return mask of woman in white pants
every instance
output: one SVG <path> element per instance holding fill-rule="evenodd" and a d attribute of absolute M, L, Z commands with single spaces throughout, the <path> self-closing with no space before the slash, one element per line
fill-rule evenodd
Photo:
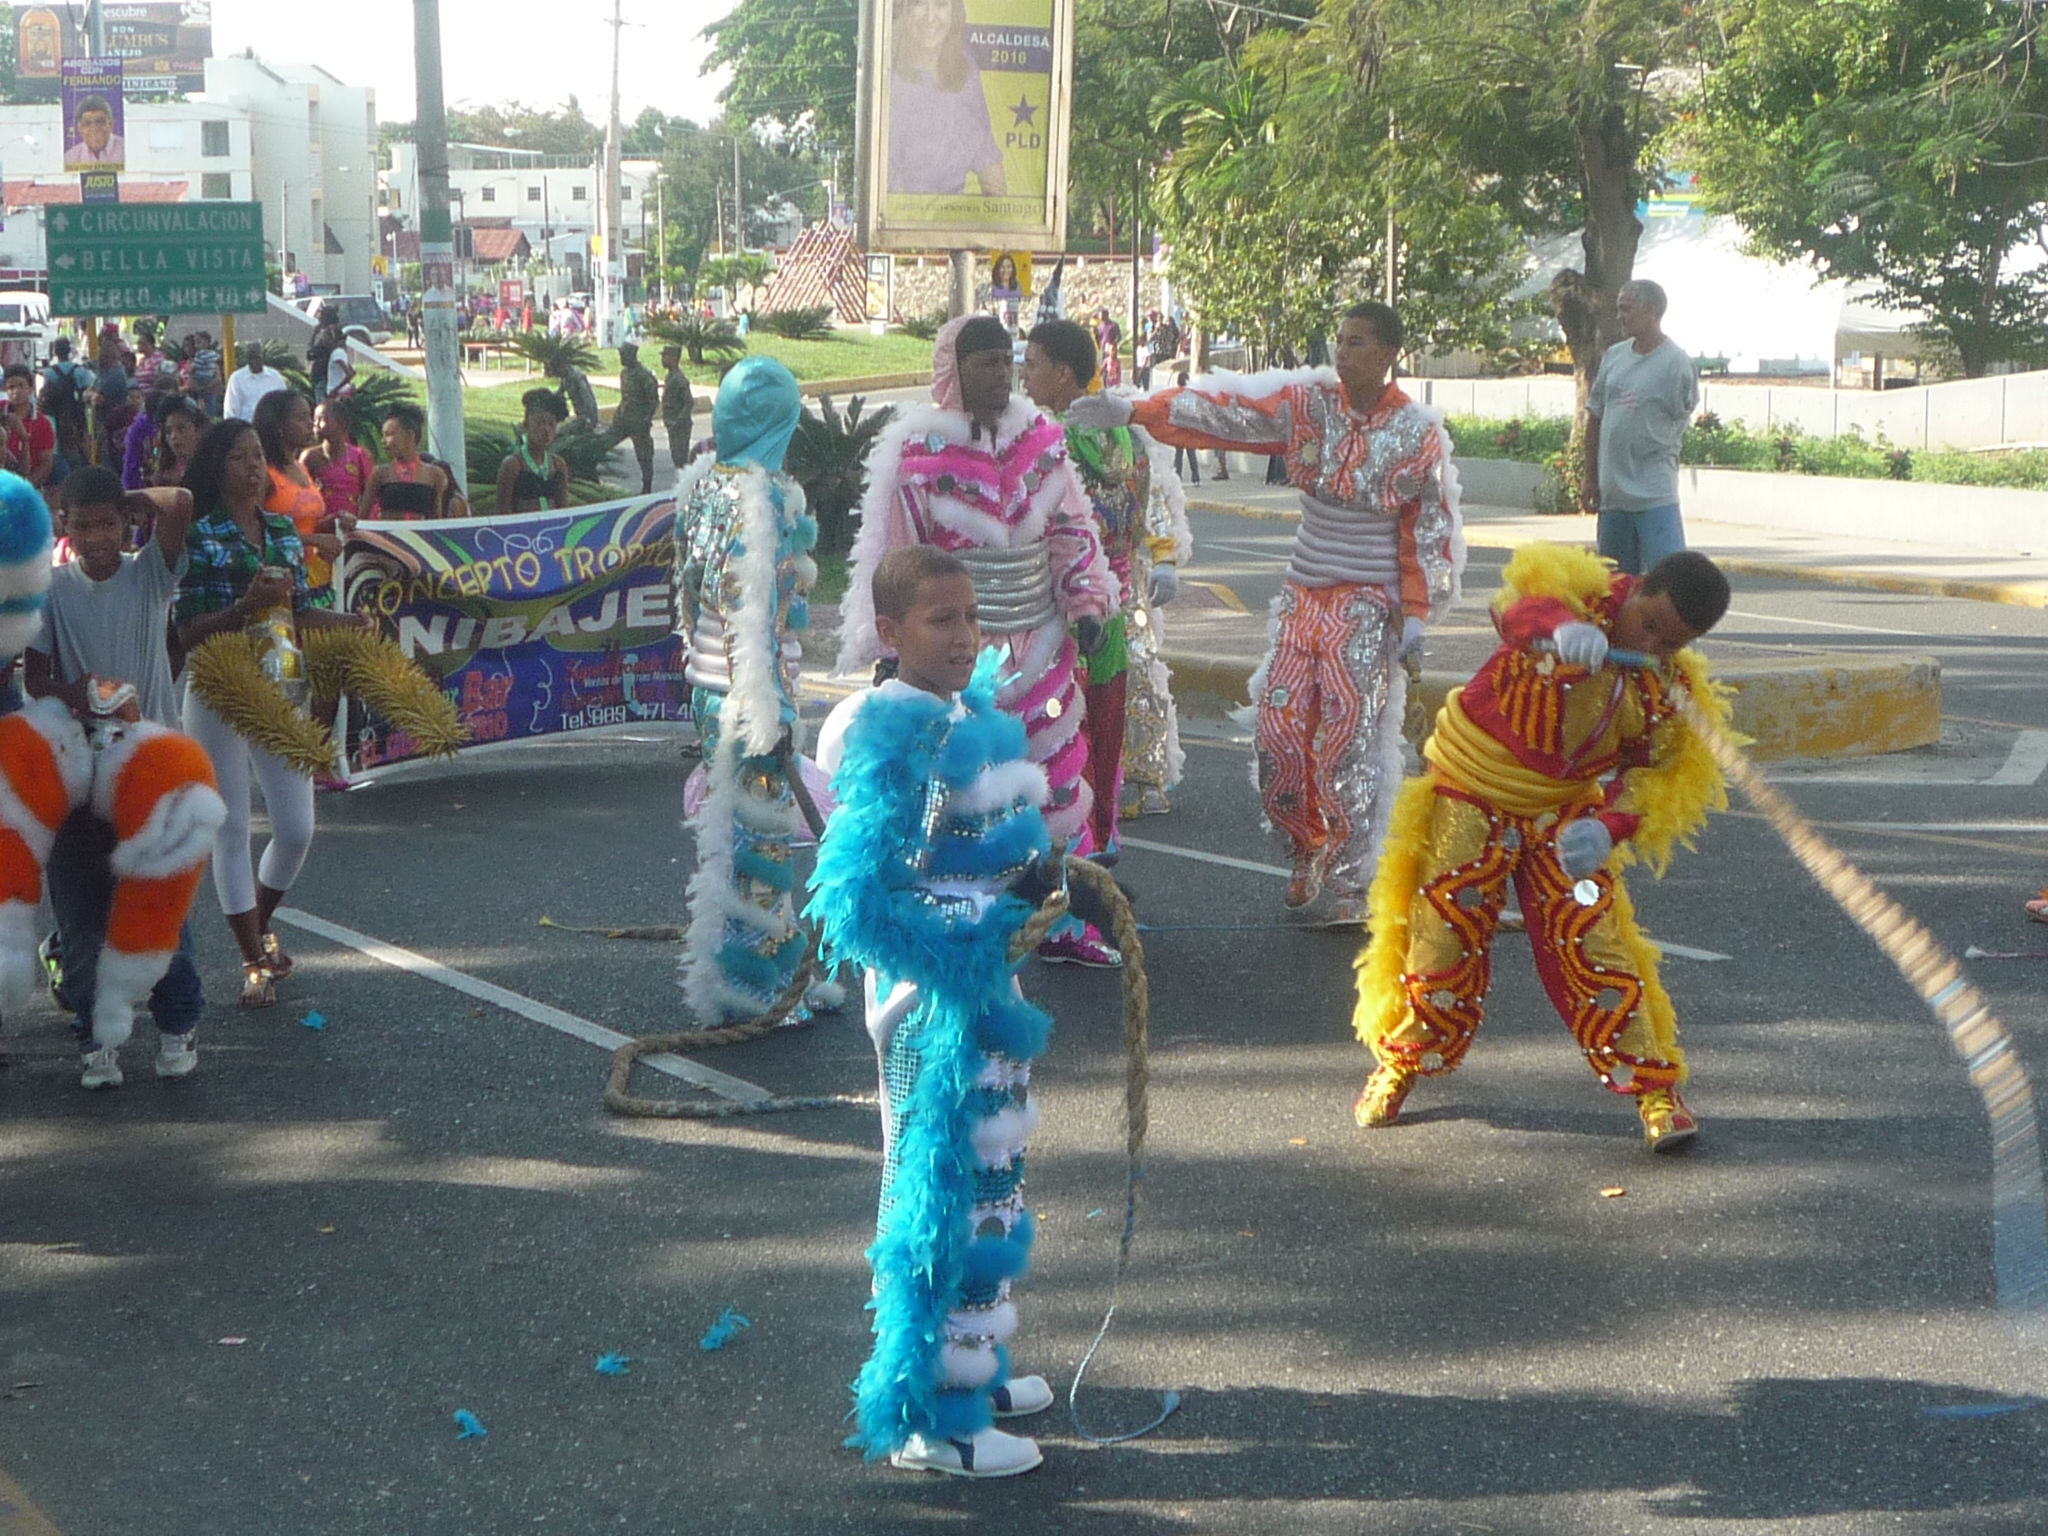
<path fill-rule="evenodd" d="M 288 610 L 298 628 L 351 624 L 367 626 L 369 621 L 307 607 L 309 591 L 301 543 L 290 518 L 261 510 L 271 484 L 263 446 L 252 424 L 231 418 L 208 428 L 194 454 L 183 484 L 193 497 L 194 515 L 187 542 L 189 565 L 175 602 L 179 641 L 186 652 L 215 635 L 246 628 L 276 610 Z M 303 866 L 315 830 L 313 781 L 236 734 L 196 693 L 187 692 L 183 727 L 210 755 L 228 815 L 216 838 L 212 867 L 216 894 L 244 959 L 243 1007 L 269 1007 L 277 1002 L 276 984 L 294 965 L 271 930 L 273 913 Z M 264 799 L 274 831 L 258 865 L 251 858 L 251 780 Z"/>

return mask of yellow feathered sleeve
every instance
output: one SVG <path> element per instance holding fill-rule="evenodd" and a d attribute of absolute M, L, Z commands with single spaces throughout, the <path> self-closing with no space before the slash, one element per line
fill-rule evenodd
<path fill-rule="evenodd" d="M 1725 811 L 1729 804 L 1723 775 L 1705 738 L 1692 726 L 1682 708 L 1659 723 L 1652 732 L 1650 764 L 1628 771 L 1615 809 L 1641 818 L 1633 835 L 1616 849 L 1619 867 L 1639 862 L 1655 877 L 1661 879 L 1678 847 L 1693 848 L 1693 839 L 1711 812 Z M 1688 696 L 1703 720 L 1736 746 L 1748 741 L 1730 728 L 1731 690 L 1712 679 L 1705 657 L 1688 647 L 1671 660 L 1666 686 Z"/>

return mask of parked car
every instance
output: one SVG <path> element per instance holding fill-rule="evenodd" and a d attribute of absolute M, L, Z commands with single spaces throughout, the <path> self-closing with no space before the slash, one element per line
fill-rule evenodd
<path fill-rule="evenodd" d="M 371 295 L 314 295 L 299 301 L 299 307 L 317 319 L 324 308 L 333 307 L 346 337 L 379 347 L 389 341 L 394 333 L 391 320 L 382 305 Z"/>

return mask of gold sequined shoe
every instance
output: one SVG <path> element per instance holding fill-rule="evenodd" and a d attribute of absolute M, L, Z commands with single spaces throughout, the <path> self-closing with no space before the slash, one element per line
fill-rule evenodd
<path fill-rule="evenodd" d="M 1671 1153 L 1687 1147 L 1697 1138 L 1699 1124 L 1673 1088 L 1651 1088 L 1637 1095 L 1637 1110 L 1643 1126 L 1646 1146 L 1654 1153 Z"/>
<path fill-rule="evenodd" d="M 1409 1093 L 1420 1074 L 1414 1067 L 1397 1063 L 1382 1063 L 1371 1074 L 1354 1108 L 1355 1120 L 1363 1128 L 1383 1128 L 1395 1122 Z"/>

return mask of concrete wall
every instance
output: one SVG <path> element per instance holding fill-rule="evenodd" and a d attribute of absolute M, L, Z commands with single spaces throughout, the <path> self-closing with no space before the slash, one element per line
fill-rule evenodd
<path fill-rule="evenodd" d="M 1912 449 L 1961 449 L 2019 445 L 2048 446 L 2048 370 L 1881 392 L 1703 382 L 1700 408 L 1759 432 L 1792 428 L 1826 438 L 1855 431 L 1873 442 L 1881 435 L 1895 446 Z M 1450 413 L 1495 417 L 1562 417 L 1574 410 L 1574 385 L 1569 377 L 1547 375 L 1508 379 L 1404 379 L 1409 393 Z"/>

